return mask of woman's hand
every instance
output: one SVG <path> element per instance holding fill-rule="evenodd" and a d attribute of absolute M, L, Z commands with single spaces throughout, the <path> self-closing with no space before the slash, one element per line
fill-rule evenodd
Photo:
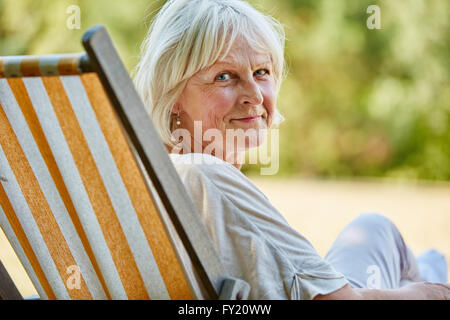
<path fill-rule="evenodd" d="M 398 289 L 399 294 L 404 294 L 406 299 L 429 300 L 450 300 L 450 285 L 446 284 L 427 282 L 415 282 Z"/>
<path fill-rule="evenodd" d="M 384 290 L 361 288 L 351 288 L 348 284 L 336 291 L 326 295 L 318 295 L 313 299 L 334 300 L 382 300 L 450 300 L 450 284 L 445 284 L 426 282 L 415 282 L 397 289 L 388 289 Z"/>

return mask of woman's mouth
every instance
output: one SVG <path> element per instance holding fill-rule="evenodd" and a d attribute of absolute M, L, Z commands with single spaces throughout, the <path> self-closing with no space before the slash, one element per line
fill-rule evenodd
<path fill-rule="evenodd" d="M 235 120 L 245 122 L 253 122 L 257 121 L 261 119 L 261 116 L 256 116 L 252 117 L 248 117 L 236 119 L 232 119 Z"/>

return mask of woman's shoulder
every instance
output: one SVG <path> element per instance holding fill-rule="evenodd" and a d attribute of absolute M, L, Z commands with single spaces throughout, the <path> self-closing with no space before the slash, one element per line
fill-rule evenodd
<path fill-rule="evenodd" d="M 209 165 L 213 164 L 218 165 L 227 165 L 228 163 L 218 158 L 208 154 L 200 153 L 191 153 L 183 154 L 173 153 L 169 153 L 169 156 L 174 163 L 175 164 L 186 164 L 191 165 L 195 164 L 202 165 Z"/>
<path fill-rule="evenodd" d="M 207 154 L 195 153 L 189 154 L 170 154 L 170 157 L 182 181 L 190 192 L 210 191 L 219 191 L 220 195 L 228 198 L 232 198 L 236 200 L 244 200 L 240 198 L 245 198 L 246 202 L 250 199 L 261 199 L 268 200 L 266 196 L 259 190 L 253 182 L 238 169 L 232 165 L 216 157 Z"/>
<path fill-rule="evenodd" d="M 169 154 L 171 161 L 180 175 L 181 176 L 188 175 L 199 175 L 208 178 L 214 178 L 219 179 L 226 178 L 231 176 L 238 177 L 245 180 L 247 178 L 236 168 L 230 164 L 216 157 L 206 154 L 200 153 L 178 154 Z"/>

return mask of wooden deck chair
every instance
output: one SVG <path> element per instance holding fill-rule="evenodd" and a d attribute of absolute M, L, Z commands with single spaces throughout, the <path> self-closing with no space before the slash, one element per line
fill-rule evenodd
<path fill-rule="evenodd" d="M 86 32 L 82 40 L 86 53 L 39 56 L 14 56 L 0 58 L 0 225 L 42 299 L 246 299 L 250 286 L 245 282 L 228 276 L 189 196 L 186 191 L 144 106 L 105 29 L 97 25 Z M 5 290 L 12 286 L 0 282 Z M 13 291 L 9 297 L 17 297 Z"/>

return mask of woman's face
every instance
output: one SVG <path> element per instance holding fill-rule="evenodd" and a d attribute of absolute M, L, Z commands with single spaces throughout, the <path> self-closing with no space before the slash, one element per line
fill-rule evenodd
<path fill-rule="evenodd" d="M 269 55 L 256 51 L 249 46 L 246 41 L 239 39 L 234 44 L 226 57 L 208 68 L 201 70 L 189 79 L 184 90 L 180 96 L 172 111 L 175 114 L 180 113 L 180 125 L 176 128 L 184 128 L 194 135 L 194 121 L 201 121 L 202 133 L 204 133 L 209 129 L 214 129 L 222 134 L 223 140 L 221 145 L 225 146 L 226 136 L 232 133 L 237 136 L 245 136 L 245 144 L 236 148 L 241 150 L 260 145 L 264 140 L 267 130 L 271 125 L 276 103 L 276 86 Z M 202 139 L 201 143 L 203 148 L 212 142 Z M 193 136 L 197 144 L 200 137 Z M 236 144 L 240 141 L 238 137 Z"/>

